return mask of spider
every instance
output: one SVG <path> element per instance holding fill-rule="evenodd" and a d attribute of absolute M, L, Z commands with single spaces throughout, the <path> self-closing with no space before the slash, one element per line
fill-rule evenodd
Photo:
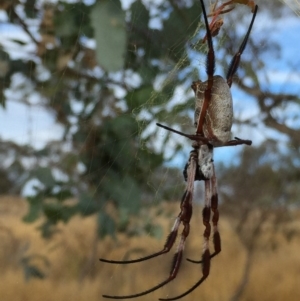
<path fill-rule="evenodd" d="M 156 257 L 169 252 L 173 246 L 177 237 L 180 224 L 183 223 L 183 228 L 171 268 L 169 276 L 163 281 L 157 285 L 145 291 L 130 295 L 119 296 L 107 295 L 103 295 L 104 298 L 119 299 L 126 299 L 139 297 L 150 293 L 162 287 L 171 281 L 176 278 L 181 264 L 185 242 L 189 234 L 190 228 L 190 222 L 192 215 L 192 204 L 194 188 L 194 181 L 204 181 L 205 193 L 205 203 L 202 214 L 204 228 L 204 246 L 201 260 L 197 261 L 188 259 L 189 261 L 202 264 L 202 277 L 190 289 L 178 296 L 169 298 L 161 298 L 158 300 L 176 300 L 187 295 L 197 288 L 208 276 L 210 271 L 210 262 L 212 258 L 221 252 L 221 240 L 218 228 L 219 213 L 218 208 L 218 203 L 217 182 L 213 160 L 213 151 L 214 147 L 220 147 L 240 145 L 242 144 L 251 145 L 252 141 L 248 140 L 243 140 L 236 137 L 230 141 L 233 115 L 232 100 L 230 89 L 233 79 L 233 77 L 237 70 L 241 56 L 246 46 L 256 15 L 258 7 L 255 6 L 253 16 L 246 34 L 242 43 L 238 51 L 234 56 L 231 62 L 227 73 L 226 80 L 220 76 L 214 75 L 215 65 L 215 57 L 211 34 L 203 1 L 204 0 L 200 0 L 206 28 L 208 49 L 206 64 L 207 81 L 203 82 L 199 80 L 195 82 L 191 86 L 195 93 L 196 99 L 196 104 L 194 122 L 196 129 L 196 134 L 186 134 L 158 123 L 157 126 L 188 138 L 193 141 L 189 159 L 184 170 L 184 177 L 186 181 L 186 188 L 181 200 L 180 211 L 162 249 L 155 253 L 138 259 L 123 261 L 100 259 L 103 262 L 115 264 L 128 264 L 140 262 Z M 209 243 L 211 231 L 211 220 L 213 227 L 213 242 L 214 250 L 211 254 L 209 247 Z"/>

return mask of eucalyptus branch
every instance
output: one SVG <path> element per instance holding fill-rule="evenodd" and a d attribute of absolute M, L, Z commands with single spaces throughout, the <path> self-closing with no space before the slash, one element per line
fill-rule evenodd
<path fill-rule="evenodd" d="M 19 22 L 24 31 L 25 31 L 36 45 L 40 44 L 39 43 L 39 42 L 33 35 L 28 28 L 27 24 L 24 21 L 17 13 L 14 8 L 15 7 L 12 7 L 11 12 L 12 16 L 16 18 Z"/>
<path fill-rule="evenodd" d="M 292 140 L 294 144 L 298 147 L 300 146 L 299 130 L 293 129 L 286 125 L 277 121 L 272 115 L 272 109 L 278 107 L 284 103 L 290 101 L 299 102 L 299 96 L 294 94 L 284 93 L 275 93 L 268 91 L 263 91 L 259 86 L 255 86 L 251 87 L 246 85 L 241 81 L 239 81 L 238 84 L 240 88 L 249 94 L 253 96 L 258 100 L 258 104 L 262 112 L 266 114 L 264 121 L 266 125 L 275 129 L 281 133 L 288 135 Z M 272 102 L 270 105 L 266 105 L 266 100 L 271 98 Z"/>

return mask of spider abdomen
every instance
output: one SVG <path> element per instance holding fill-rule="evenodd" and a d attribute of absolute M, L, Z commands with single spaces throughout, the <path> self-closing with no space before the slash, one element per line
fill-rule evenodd
<path fill-rule="evenodd" d="M 213 77 L 213 84 L 211 93 L 211 97 L 209 105 L 207 109 L 206 115 L 204 120 L 203 129 L 204 136 L 209 139 L 210 143 L 214 146 L 219 146 L 227 142 L 231 139 L 231 128 L 233 120 L 233 111 L 232 98 L 231 94 L 230 89 L 225 79 L 218 75 Z M 196 127 L 203 105 L 204 99 L 204 92 L 207 86 L 207 81 L 203 82 L 199 81 L 193 82 L 192 87 L 195 93 L 196 99 L 196 106 L 195 110 L 194 123 Z"/>

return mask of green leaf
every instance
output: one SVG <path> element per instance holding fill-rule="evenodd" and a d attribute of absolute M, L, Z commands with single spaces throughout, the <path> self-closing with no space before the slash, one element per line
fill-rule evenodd
<path fill-rule="evenodd" d="M 142 31 L 144 31 L 148 29 L 148 25 L 150 17 L 149 16 L 149 12 L 145 7 L 143 3 L 139 0 L 137 0 L 132 4 L 131 9 L 132 18 L 131 18 L 134 22 L 135 26 L 139 26 L 137 27 Z M 134 32 L 136 31 L 131 31 L 132 34 L 136 33 Z M 137 37 L 136 35 L 135 39 Z"/>
<path fill-rule="evenodd" d="M 88 216 L 95 213 L 99 210 L 99 207 L 93 198 L 89 195 L 85 193 L 81 194 L 83 195 L 80 195 L 79 201 L 77 206 L 78 210 L 82 216 Z"/>
<path fill-rule="evenodd" d="M 52 197 L 58 198 L 56 199 L 60 202 L 64 202 L 66 200 L 70 199 L 72 196 L 72 194 L 70 190 L 66 189 L 63 189 L 59 191 L 59 192 L 51 194 L 54 196 Z"/>
<path fill-rule="evenodd" d="M 28 43 L 21 40 L 15 39 L 11 39 L 11 41 L 16 43 L 22 46 L 26 45 Z"/>
<path fill-rule="evenodd" d="M 163 229 L 160 225 L 150 224 L 152 223 L 147 223 L 145 226 L 145 231 L 151 236 L 157 239 L 161 239 L 163 236 Z"/>
<path fill-rule="evenodd" d="M 107 214 L 104 212 L 99 212 L 98 217 L 98 234 L 101 239 L 107 235 L 109 235 L 115 237 L 115 231 L 116 231 L 115 227 L 115 223 L 113 219 Z"/>
<path fill-rule="evenodd" d="M 38 226 L 38 230 L 40 230 L 42 234 L 43 238 L 47 239 L 51 238 L 54 234 L 60 232 L 55 226 L 55 225 L 52 221 L 48 220 L 46 220 L 39 228 Z"/>
<path fill-rule="evenodd" d="M 77 207 L 71 206 L 63 206 L 59 203 L 51 203 L 53 202 L 44 204 L 44 213 L 48 220 L 52 221 L 53 224 L 55 224 L 60 220 L 66 223 L 71 217 L 77 213 Z"/>
<path fill-rule="evenodd" d="M 27 265 L 23 267 L 24 271 L 25 280 L 28 281 L 32 278 L 43 279 L 46 277 L 45 273 L 38 267 L 34 265 Z"/>
<path fill-rule="evenodd" d="M 54 177 L 53 177 L 51 169 L 47 167 L 41 167 L 35 171 L 35 175 L 39 181 L 43 183 L 46 187 L 53 187 L 55 184 L 56 183 Z"/>
<path fill-rule="evenodd" d="M 97 60 L 101 67 L 108 71 L 117 71 L 123 68 L 124 64 L 126 45 L 127 38 L 125 24 L 125 13 L 121 10 L 120 0 L 107 0 L 105 1 L 101 1 L 96 3 L 91 13 L 91 21 L 95 34 L 95 39 L 97 43 L 96 56 Z"/>
<path fill-rule="evenodd" d="M 27 18 L 36 18 L 36 16 L 38 13 L 38 9 L 36 7 L 36 0 L 28 0 L 25 2 L 24 9 L 24 10 L 26 14 Z"/>
<path fill-rule="evenodd" d="M 110 199 L 117 203 L 119 209 L 127 209 L 129 213 L 137 213 L 140 207 L 141 202 L 140 197 L 141 199 L 141 191 L 137 182 L 134 178 L 127 174 L 123 179 L 120 179 L 118 172 L 110 170 L 107 172 L 107 176 L 103 180 L 103 191 L 108 197 Z"/>
<path fill-rule="evenodd" d="M 117 227 L 119 232 L 125 232 L 129 223 L 130 219 L 129 210 L 125 208 L 120 208 L 119 211 L 119 218 Z"/>
<path fill-rule="evenodd" d="M 69 37 L 75 34 L 78 34 L 77 29 L 78 29 L 74 16 L 74 10 L 70 9 L 65 9 L 69 7 L 68 6 L 62 11 L 64 12 L 59 14 L 59 13 L 55 15 L 55 19 L 54 20 L 56 33 L 60 38 L 65 37 Z"/>
<path fill-rule="evenodd" d="M 23 217 L 23 221 L 27 223 L 31 223 L 35 221 L 38 218 L 42 208 L 42 198 L 38 193 L 38 195 L 31 197 L 27 197 L 27 200 L 29 204 L 29 212 Z"/>
<path fill-rule="evenodd" d="M 153 89 L 152 85 L 147 85 L 149 86 L 144 86 L 140 88 L 128 93 L 126 97 L 128 106 L 130 111 L 136 109 L 134 108 L 140 107 L 144 104 L 145 104 L 148 99 L 150 98 L 153 91 Z"/>

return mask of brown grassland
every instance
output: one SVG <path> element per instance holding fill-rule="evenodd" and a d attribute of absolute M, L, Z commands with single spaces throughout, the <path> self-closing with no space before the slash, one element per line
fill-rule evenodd
<path fill-rule="evenodd" d="M 95 230 L 95 217 L 83 218 L 79 217 L 73 218 L 67 225 L 59 225 L 60 231 L 51 240 L 43 240 L 37 230 L 39 223 L 31 224 L 22 223 L 21 218 L 25 215 L 27 208 L 26 202 L 22 198 L 0 197 L 0 301 L 7 301 L 84 301 L 103 300 L 102 293 L 119 295 L 135 293 L 152 287 L 167 277 L 174 252 L 142 263 L 122 266 L 105 264 L 98 261 L 99 256 L 114 259 L 120 259 L 131 250 L 136 257 L 151 253 L 161 248 L 165 238 L 159 240 L 146 236 L 128 238 L 119 234 L 116 241 L 108 237 L 98 242 L 96 257 L 91 257 Z M 276 237 L 279 247 L 274 250 L 258 249 L 255 253 L 254 262 L 251 268 L 249 281 L 243 294 L 241 300 L 246 301 L 254 300 L 261 301 L 300 301 L 300 238 L 296 237 L 288 242 L 279 231 Z M 239 284 L 245 265 L 246 252 L 233 230 L 229 219 L 221 215 L 220 227 L 222 235 L 222 253 L 213 259 L 209 278 L 196 290 L 182 300 L 222 301 L 230 299 Z M 175 296 L 183 292 L 194 284 L 201 276 L 201 266 L 189 263 L 184 260 L 177 278 L 171 283 L 157 291 L 137 300 L 156 300 L 160 297 Z M 197 259 L 201 256 L 202 246 L 202 233 L 201 208 L 196 208 L 192 220 L 191 231 L 185 251 L 184 257 Z M 168 232 L 178 211 L 178 204 L 159 204 L 161 210 L 170 214 L 168 219 L 165 214 L 155 218 L 156 222 L 164 228 L 164 237 Z M 22 258 L 32 256 L 32 263 L 39 267 L 46 275 L 45 280 L 33 279 L 25 281 L 22 265 Z M 300 230 L 300 214 L 295 212 L 295 220 L 285 226 Z M 92 259 L 90 270 L 86 271 L 87 263 Z M 50 262 L 42 261 L 42 256 L 46 257 Z M 85 277 L 81 277 L 85 268 Z"/>

